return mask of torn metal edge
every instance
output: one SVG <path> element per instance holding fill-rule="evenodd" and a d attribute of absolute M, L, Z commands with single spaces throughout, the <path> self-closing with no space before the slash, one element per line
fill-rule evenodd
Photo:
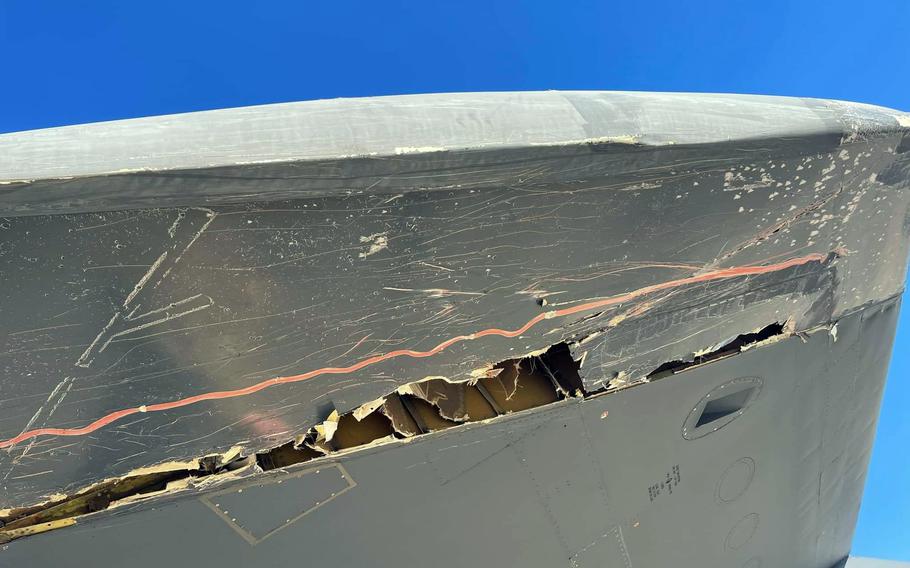
<path fill-rule="evenodd" d="M 194 490 L 206 490 L 232 480 L 257 477 L 265 472 L 279 470 L 329 457 L 334 458 L 393 443 L 405 442 L 429 433 L 471 423 L 487 423 L 513 413 L 538 410 L 568 399 L 585 400 L 676 374 L 801 334 L 795 331 L 792 319 L 736 336 L 724 344 L 695 352 L 690 360 L 664 363 L 645 376 L 635 379 L 618 376 L 609 382 L 606 388 L 592 392 L 585 392 L 579 373 L 583 360 L 574 360 L 568 343 L 561 342 L 519 358 L 507 360 L 475 371 L 469 381 L 451 381 L 443 377 L 429 377 L 401 386 L 385 397 L 370 401 L 344 414 L 332 409 L 326 419 L 295 439 L 269 449 L 245 455 L 241 446 L 193 460 L 166 462 L 133 470 L 124 476 L 103 480 L 69 496 L 59 494 L 40 504 L 0 511 L 0 543 L 75 524 L 79 518 L 135 503 Z M 837 329 L 836 321 L 801 333 Z M 351 442 L 342 443 L 348 430 L 352 430 Z M 476 406 L 468 410 L 468 395 Z"/>

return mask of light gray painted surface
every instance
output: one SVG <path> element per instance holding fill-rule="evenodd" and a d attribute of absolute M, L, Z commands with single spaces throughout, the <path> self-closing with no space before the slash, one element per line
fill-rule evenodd
<path fill-rule="evenodd" d="M 651 145 L 707 143 L 783 136 L 808 136 L 830 132 L 832 125 L 848 133 L 851 121 L 893 130 L 901 113 L 867 105 L 786 97 L 705 94 L 551 91 L 417 95 L 313 101 L 211 111 L 82 125 L 0 135 L 0 182 L 131 172 L 207 168 L 240 164 L 399 155 L 449 150 L 514 148 L 599 142 L 636 143 Z"/>

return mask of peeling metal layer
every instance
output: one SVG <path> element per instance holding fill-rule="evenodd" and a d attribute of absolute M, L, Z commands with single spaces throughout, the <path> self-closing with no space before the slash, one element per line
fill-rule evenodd
<path fill-rule="evenodd" d="M 158 144 L 176 144 L 145 166 L 163 171 L 109 175 L 124 156 L 78 169 L 81 152 L 96 155 L 98 132 L 122 132 L 123 125 L 0 136 L 15 159 L 0 167 L 2 179 L 35 178 L 29 183 L 0 185 L 0 327 L 0 508 L 22 507 L 151 465 L 221 453 L 239 445 L 250 455 L 292 440 L 337 409 L 341 415 L 427 376 L 468 382 L 500 362 L 566 342 L 579 362 L 584 389 L 591 392 L 641 382 L 662 362 L 683 360 L 773 322 L 791 322 L 796 333 L 826 325 L 859 307 L 893 296 L 902 289 L 907 256 L 909 132 L 895 111 L 826 101 L 693 95 L 554 93 L 479 98 L 500 103 L 502 122 L 488 129 L 458 120 L 500 112 L 479 103 L 470 109 L 440 95 L 422 107 L 405 98 L 373 103 L 342 101 L 295 108 L 300 118 L 288 120 L 285 107 L 157 119 L 128 128 L 125 137 L 164 120 Z M 357 153 L 330 135 L 367 106 L 401 128 L 387 147 L 364 135 L 383 157 L 342 157 Z M 249 165 L 226 164 L 250 149 L 222 132 L 244 133 L 262 122 L 238 120 L 244 111 L 287 124 L 288 154 L 279 154 L 277 139 L 262 148 L 281 163 Z M 181 127 L 222 140 L 221 153 L 204 158 L 180 150 Z M 559 105 L 570 106 L 576 120 L 556 128 Z M 79 430 L 127 409 L 108 422 L 70 437 L 52 433 Z M 69 169 L 68 175 L 53 169 L 53 149 Z M 352 109 L 313 116 L 306 108 Z M 636 144 L 615 138 L 634 134 Z"/>
<path fill-rule="evenodd" d="M 75 525 L 11 542 L 0 549 L 0 561 L 13 565 L 74 567 L 86 565 L 119 566 L 127 556 L 135 568 L 169 565 L 282 565 L 300 561 L 302 548 L 313 565 L 417 566 L 429 558 L 440 568 L 488 565 L 585 568 L 604 566 L 673 566 L 707 568 L 771 566 L 837 568 L 847 555 L 859 505 L 899 307 L 898 297 L 853 311 L 837 321 L 837 337 L 827 328 L 762 340 L 737 355 L 694 366 L 671 378 L 588 399 L 570 398 L 543 407 L 353 451 L 232 480 L 187 499 L 187 493 L 127 504 L 81 518 Z M 759 395 L 743 401 L 734 413 L 704 425 L 714 431 L 697 439 L 685 439 L 680 431 L 698 400 L 746 380 L 761 387 Z"/>
<path fill-rule="evenodd" d="M 0 511 L 0 544 L 75 524 L 80 518 L 132 503 L 187 492 L 213 488 L 240 478 L 253 479 L 265 472 L 298 464 L 388 444 L 473 422 L 491 422 L 515 412 L 545 412 L 547 407 L 567 398 L 595 397 L 617 391 L 585 392 L 578 371 L 579 363 L 572 359 L 567 345 L 563 343 L 548 349 L 543 353 L 501 362 L 477 381 L 454 383 L 442 378 L 430 378 L 398 387 L 396 391 L 341 415 L 334 409 L 324 421 L 286 443 L 251 456 L 245 455 L 242 447 L 235 447 L 224 454 L 207 456 L 185 462 L 171 462 L 135 470 L 119 478 L 104 481 L 70 495 L 60 495 L 46 502 L 20 508 Z M 687 362 L 667 362 L 647 375 L 648 382 L 664 378 L 791 337 L 793 331 L 780 324 L 772 324 L 754 333 L 745 333 L 712 351 L 699 354 Z M 720 416 L 713 418 L 714 428 L 701 428 L 700 435 L 711 433 L 720 427 Z M 726 413 L 732 419 L 735 412 L 742 412 L 741 406 Z M 221 515 L 220 506 L 209 504 Z"/>
<path fill-rule="evenodd" d="M 0 510 L 0 544 L 24 537 L 70 526 L 83 517 L 132 503 L 195 490 L 209 489 L 239 478 L 251 479 L 264 472 L 347 452 L 386 444 L 471 422 L 490 420 L 515 412 L 542 408 L 568 396 L 583 396 L 575 362 L 564 344 L 549 349 L 545 354 L 499 363 L 497 370 L 475 384 L 449 382 L 441 378 L 433 378 L 401 386 L 396 391 L 341 415 L 334 409 L 325 420 L 284 444 L 252 455 L 245 455 L 242 447 L 234 447 L 224 454 L 207 456 L 184 462 L 169 462 L 132 471 L 123 476 L 86 487 L 70 495 L 58 495 L 45 502 L 13 509 Z M 579 385 L 570 395 L 565 385 Z M 738 353 L 740 348 L 727 349 L 728 354 Z"/>

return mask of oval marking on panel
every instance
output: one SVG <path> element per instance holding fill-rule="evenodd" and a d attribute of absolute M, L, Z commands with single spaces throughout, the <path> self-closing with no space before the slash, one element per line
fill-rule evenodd
<path fill-rule="evenodd" d="M 736 550 L 747 544 L 757 530 L 759 522 L 759 515 L 756 513 L 750 513 L 737 522 L 730 531 L 725 539 L 724 545 L 726 550 Z"/>
<path fill-rule="evenodd" d="M 762 564 L 762 561 L 760 557 L 753 557 L 746 562 L 743 566 L 743 568 L 761 568 Z"/>
<path fill-rule="evenodd" d="M 717 482 L 716 491 L 716 496 L 719 502 L 729 503 L 734 501 L 744 494 L 751 484 L 754 477 L 755 469 L 755 461 L 750 457 L 744 457 L 737 460 L 727 467 Z"/>

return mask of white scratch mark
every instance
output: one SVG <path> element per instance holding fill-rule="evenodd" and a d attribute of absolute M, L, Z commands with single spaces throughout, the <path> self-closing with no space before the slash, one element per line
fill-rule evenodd
<path fill-rule="evenodd" d="M 111 334 L 98 351 L 100 353 L 104 351 L 114 339 L 144 329 L 171 321 L 185 316 L 208 308 L 213 305 L 213 300 L 207 296 L 203 296 L 207 299 L 208 303 L 190 309 L 185 311 L 174 314 L 169 314 L 162 318 L 148 322 Z"/>
<path fill-rule="evenodd" d="M 91 355 L 97 345 L 101 340 L 102 337 L 112 328 L 115 323 L 121 316 L 121 312 L 115 312 L 111 319 L 109 321 L 96 336 L 85 351 L 82 354 L 76 362 L 75 365 L 80 367 L 87 368 L 91 365 L 92 361 Z"/>
<path fill-rule="evenodd" d="M 418 153 L 442 152 L 447 150 L 443 147 L 427 146 L 422 147 L 396 147 L 394 150 L 395 154 L 398 155 Z"/>
<path fill-rule="evenodd" d="M 367 251 L 359 253 L 359 258 L 366 258 L 383 250 L 388 248 L 388 238 L 386 233 L 377 233 L 366 236 L 361 236 L 359 240 L 362 244 L 371 243 Z"/>
<path fill-rule="evenodd" d="M 438 288 L 424 289 L 396 288 L 398 287 L 383 287 L 384 290 L 404 292 L 425 293 L 429 294 L 432 298 L 440 298 L 455 295 L 481 296 L 485 295 L 481 292 L 468 292 L 451 290 Z"/>
<path fill-rule="evenodd" d="M 167 256 L 167 251 L 164 251 L 151 266 L 147 272 L 140 279 L 126 298 L 123 304 L 123 308 L 127 308 L 128 306 L 142 290 L 148 281 L 166 258 Z"/>

